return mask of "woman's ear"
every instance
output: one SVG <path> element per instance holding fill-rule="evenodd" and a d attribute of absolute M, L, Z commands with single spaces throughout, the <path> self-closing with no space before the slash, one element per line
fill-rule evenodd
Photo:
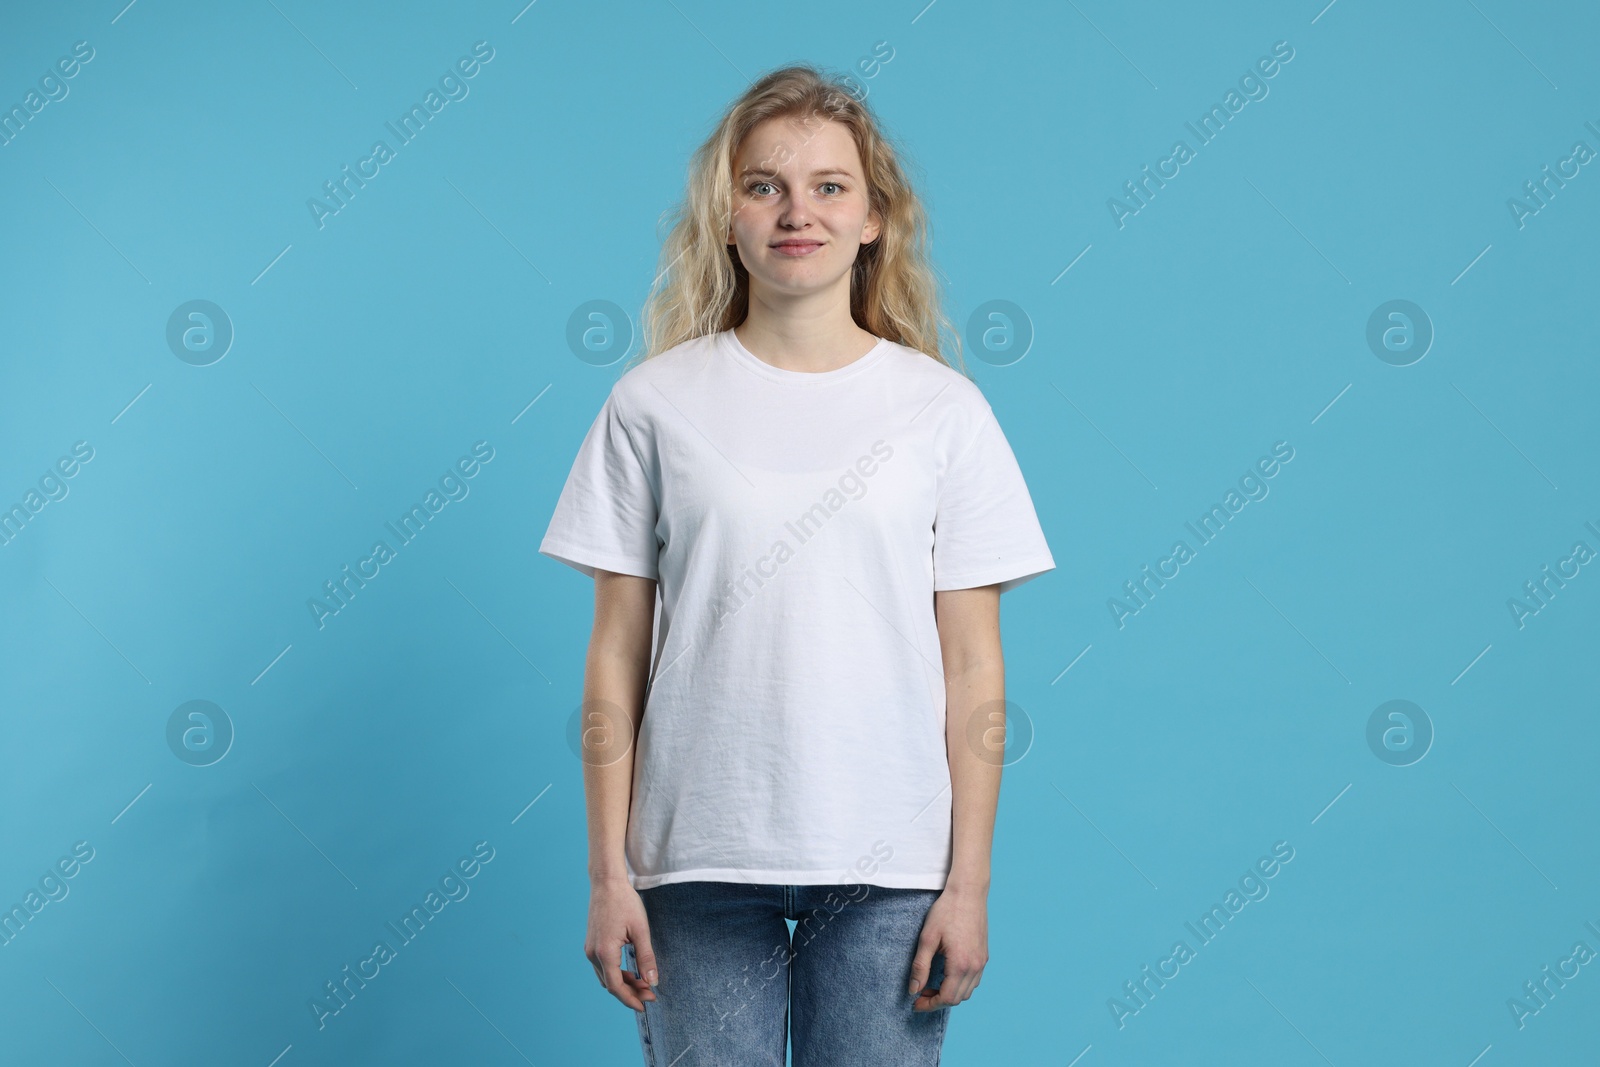
<path fill-rule="evenodd" d="M 877 213 L 873 212 L 869 216 L 862 233 L 861 244 L 866 245 L 874 243 L 881 235 L 881 220 Z"/>

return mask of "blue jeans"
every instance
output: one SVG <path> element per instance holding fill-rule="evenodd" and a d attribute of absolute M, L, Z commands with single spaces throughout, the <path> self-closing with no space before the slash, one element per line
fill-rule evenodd
<path fill-rule="evenodd" d="M 656 998 L 636 1014 L 645 1067 L 784 1067 L 787 1037 L 792 1039 L 794 1067 L 923 1067 L 938 1064 L 950 1007 L 917 1013 L 908 989 L 912 961 L 925 917 L 940 891 L 862 885 L 790 885 L 694 881 L 666 884 L 638 892 L 645 905 L 659 976 Z M 934 955 L 927 985 L 937 987 L 943 979 L 943 956 Z M 635 972 L 637 963 L 626 945 L 623 968 Z M 784 919 L 797 921 L 792 938 Z"/>

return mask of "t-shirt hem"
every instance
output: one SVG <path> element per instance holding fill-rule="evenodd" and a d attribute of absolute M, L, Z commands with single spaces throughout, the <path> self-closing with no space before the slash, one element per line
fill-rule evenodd
<path fill-rule="evenodd" d="M 689 881 L 708 881 L 776 885 L 840 885 L 863 884 L 883 887 L 942 890 L 948 879 L 948 873 L 912 873 L 880 871 L 869 877 L 856 878 L 842 877 L 839 870 L 803 870 L 701 868 L 648 875 L 629 874 L 630 885 L 636 890 Z"/>
<path fill-rule="evenodd" d="M 1051 557 L 1037 557 L 1031 560 L 1022 562 L 1012 561 L 983 570 L 973 571 L 954 576 L 939 575 L 934 584 L 934 591 L 940 591 L 980 587 L 1000 583 L 1004 592 L 1057 568 Z"/>
<path fill-rule="evenodd" d="M 656 564 L 642 562 L 636 558 L 594 551 L 588 547 L 572 545 L 561 541 L 546 541 L 539 546 L 539 553 L 573 567 L 589 577 L 594 578 L 596 568 L 623 574 L 653 579 L 659 578 Z"/>

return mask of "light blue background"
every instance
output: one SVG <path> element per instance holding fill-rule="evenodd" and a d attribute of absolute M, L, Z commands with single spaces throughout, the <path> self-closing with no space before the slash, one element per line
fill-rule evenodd
<path fill-rule="evenodd" d="M 680 195 L 687 155 L 749 79 L 795 58 L 847 71 L 885 40 L 894 58 L 860 81 L 915 165 L 957 324 L 990 299 L 1017 304 L 1034 339 L 1020 362 L 967 360 L 1018 453 L 1059 567 L 1004 601 L 1009 696 L 1036 736 L 1005 778 L 994 856 L 989 965 L 980 990 L 952 1016 L 945 1063 L 1576 1065 L 1600 1044 L 1600 964 L 1589 964 L 1519 1030 L 1506 1003 L 1581 940 L 1600 951 L 1596 699 L 1600 566 L 1589 565 L 1520 629 L 1506 602 L 1600 525 L 1594 315 L 1598 164 L 1590 163 L 1519 229 L 1506 202 L 1600 125 L 1594 8 L 1574 3 L 968 4 L 755 5 L 709 2 L 320 5 L 294 0 L 218 5 L 114 2 L 14 7 L 0 33 L 0 104 L 9 109 L 79 39 L 96 55 L 0 154 L 6 221 L 0 269 L 0 502 L 9 507 L 81 439 L 95 455 L 2 552 L 0 902 L 9 908 L 78 840 L 95 856 L 0 954 L 1 1061 L 82 1064 L 638 1063 L 633 1015 L 601 991 L 582 952 L 587 891 L 580 765 L 566 744 L 592 612 L 592 583 L 535 550 L 575 450 L 621 365 L 568 347 L 568 317 L 594 299 L 637 313 L 656 266 L 658 216 Z M 307 1003 L 480 840 L 496 852 L 455 902 L 320 1031 Z M 305 605 L 481 439 L 495 455 L 411 545 L 321 630 Z M 1121 629 L 1106 605 L 1279 440 L 1296 450 L 1269 488 Z M 306 204 L 480 39 L 496 51 L 469 86 L 320 230 Z M 1107 1005 L 1279 840 L 1296 857 L 1122 1029 Z M 1106 205 L 1281 39 L 1295 57 L 1123 228 Z M 166 346 L 167 317 L 192 298 L 220 304 L 237 332 L 225 359 L 192 367 Z M 1367 748 L 1367 718 L 1391 698 L 1415 701 L 1437 733 L 1421 762 L 1391 767 Z M 237 730 L 225 759 L 194 768 L 167 747 L 167 719 L 189 699 L 215 701 Z M 1420 304 L 1437 334 L 1421 361 L 1393 367 L 1366 345 L 1367 317 L 1392 298 Z"/>

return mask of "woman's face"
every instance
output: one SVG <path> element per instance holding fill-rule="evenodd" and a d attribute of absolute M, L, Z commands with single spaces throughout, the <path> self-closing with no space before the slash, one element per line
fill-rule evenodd
<path fill-rule="evenodd" d="M 870 211 L 859 152 L 847 127 L 831 120 L 804 122 L 795 118 L 774 118 L 757 125 L 747 136 L 734 163 L 733 217 L 728 239 L 751 276 L 751 285 L 774 295 L 805 296 L 841 287 L 848 300 L 850 271 L 861 245 L 877 239 L 880 220 Z"/>

